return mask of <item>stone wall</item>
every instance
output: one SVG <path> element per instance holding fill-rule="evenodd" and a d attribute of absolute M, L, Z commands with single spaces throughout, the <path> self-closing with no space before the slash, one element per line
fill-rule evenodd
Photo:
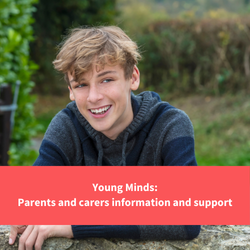
<path fill-rule="evenodd" d="M 146 241 L 124 240 L 113 239 L 111 240 L 92 238 L 81 240 L 73 240 L 61 238 L 55 238 L 47 239 L 44 244 L 42 250 L 77 250 L 75 249 L 84 250 L 124 250 L 122 249 L 131 250 L 137 249 L 154 250 L 245 250 L 250 249 L 250 226 L 203 226 L 199 237 L 191 241 Z M 8 243 L 8 239 L 9 231 L 4 228 L 0 228 L 0 250 L 18 249 L 18 245 L 17 241 L 12 247 Z"/>

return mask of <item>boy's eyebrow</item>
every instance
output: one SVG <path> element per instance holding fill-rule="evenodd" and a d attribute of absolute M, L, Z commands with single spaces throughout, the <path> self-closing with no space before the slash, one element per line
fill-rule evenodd
<path fill-rule="evenodd" d="M 97 75 L 97 77 L 100 77 L 110 73 L 114 73 L 117 74 L 117 72 L 115 71 L 107 71 L 103 72 Z M 70 80 L 70 83 L 75 81 L 75 79 L 71 79 L 73 80 Z M 81 81 L 86 80 L 85 78 L 82 78 Z"/>
<path fill-rule="evenodd" d="M 107 71 L 103 72 L 97 75 L 97 77 L 100 77 L 110 73 L 116 73 L 117 75 L 117 72 L 115 71 Z"/>

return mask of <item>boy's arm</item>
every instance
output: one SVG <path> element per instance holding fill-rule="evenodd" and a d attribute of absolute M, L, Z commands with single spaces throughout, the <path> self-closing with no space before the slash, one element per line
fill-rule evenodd
<path fill-rule="evenodd" d="M 191 137 L 186 136 L 188 137 L 181 137 L 174 140 L 168 143 L 163 147 L 162 152 L 162 157 L 164 161 L 164 166 L 197 166 L 194 149 L 194 139 Z"/>
<path fill-rule="evenodd" d="M 45 139 L 43 139 L 42 143 L 39 150 L 39 155 L 34 164 L 32 165 L 37 166 L 69 166 L 70 164 L 67 158 L 61 148 L 60 149 L 57 145 L 50 141 Z"/>
<path fill-rule="evenodd" d="M 183 111 L 175 109 L 168 112 L 173 114 L 169 117 L 172 117 L 168 121 L 165 127 L 163 136 L 164 140 L 161 152 L 164 166 L 197 166 L 195 155 L 194 133 L 192 124 L 189 118 Z"/>
<path fill-rule="evenodd" d="M 23 233 L 19 240 L 19 250 L 24 249 L 33 249 L 34 245 L 36 249 L 40 249 L 45 239 L 52 237 L 61 237 L 74 238 L 78 239 L 90 237 L 113 238 L 131 239 L 150 240 L 190 240 L 198 236 L 200 230 L 200 226 L 116 226 L 72 226 L 72 231 L 70 226 L 54 225 L 44 226 L 35 226 L 32 225 L 28 226 L 11 226 L 11 229 L 9 238 L 9 242 L 12 246 L 16 239 L 17 233 Z"/>
<path fill-rule="evenodd" d="M 90 237 L 115 238 L 133 239 L 150 240 L 190 240 L 198 236 L 200 230 L 200 226 L 182 226 L 160 225 L 155 226 L 151 225 L 141 226 L 131 226 L 127 225 L 121 226 L 116 225 L 112 226 L 108 225 L 109 226 L 91 226 L 73 225 L 72 228 L 74 238 L 78 239 Z"/>
<path fill-rule="evenodd" d="M 37 159 L 34 164 L 34 166 L 61 166 L 82 165 L 83 156 L 81 143 L 78 135 L 76 131 L 73 123 L 70 118 L 65 112 L 61 111 L 53 118 L 46 132 L 39 151 L 39 155 Z"/>

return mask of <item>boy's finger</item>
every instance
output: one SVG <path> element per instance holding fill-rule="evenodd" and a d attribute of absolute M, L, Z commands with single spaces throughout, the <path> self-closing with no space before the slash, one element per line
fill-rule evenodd
<path fill-rule="evenodd" d="M 27 244 L 27 242 L 26 241 L 32 232 L 34 228 L 34 226 L 33 225 L 29 225 L 23 233 L 19 240 L 19 245 L 18 250 L 24 250 L 26 249 L 25 244 Z M 28 243 L 27 249 L 29 249 L 29 244 Z M 32 248 L 32 247 L 30 248 L 31 250 Z"/>
<path fill-rule="evenodd" d="M 18 226 L 11 226 L 9 238 L 9 244 L 11 245 L 15 243 L 13 242 L 15 242 L 18 231 Z"/>
<path fill-rule="evenodd" d="M 27 238 L 27 235 L 26 235 L 24 243 L 25 248 L 23 249 L 28 250 L 33 250 L 33 245 L 34 247 L 38 234 L 38 227 L 36 226 L 32 226 L 31 232 L 29 234 Z M 20 241 L 19 242 L 20 244 Z"/>
<path fill-rule="evenodd" d="M 44 240 L 44 234 L 43 236 L 40 232 L 40 234 L 38 234 L 35 245 L 35 250 L 41 250 L 42 248 L 42 247 Z"/>

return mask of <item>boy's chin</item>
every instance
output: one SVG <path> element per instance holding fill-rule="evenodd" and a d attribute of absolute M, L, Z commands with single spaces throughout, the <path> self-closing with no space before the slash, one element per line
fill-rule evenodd
<path fill-rule="evenodd" d="M 94 125 L 91 124 L 94 129 L 95 130 L 99 132 L 104 134 L 104 135 L 109 133 L 110 126 L 109 128 L 109 126 L 105 127 L 107 126 L 96 126 L 93 124 Z"/>

